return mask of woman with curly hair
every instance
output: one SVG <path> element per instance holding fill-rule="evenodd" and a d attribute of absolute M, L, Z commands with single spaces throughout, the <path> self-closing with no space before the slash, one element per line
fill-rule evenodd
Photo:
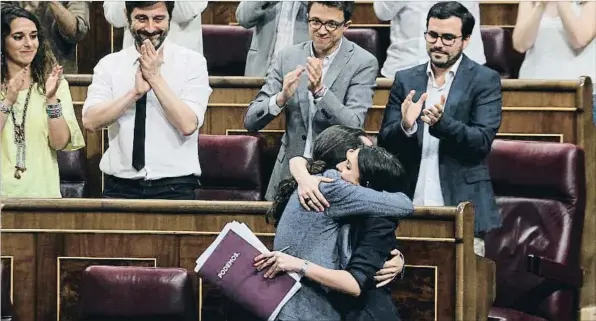
<path fill-rule="evenodd" d="M 61 198 L 60 190 L 59 173 L 56 155 L 56 150 L 74 150 L 84 147 L 84 140 L 75 116 L 68 84 L 62 77 L 62 67 L 57 65 L 45 39 L 38 19 L 31 13 L 15 5 L 3 5 L 1 11 L 2 44 L 1 53 L 1 79 L 2 87 L 0 99 L 1 162 L 2 170 L 0 195 L 9 197 Z"/>
<path fill-rule="evenodd" d="M 403 193 L 405 178 L 403 168 L 397 159 L 380 147 L 360 145 L 355 148 L 343 149 L 345 160 L 338 165 L 328 164 L 320 160 L 309 160 L 307 168 L 311 174 L 318 174 L 327 178 L 320 186 L 320 191 L 331 205 L 322 211 L 314 213 L 301 205 L 296 187 L 297 183 L 292 177 L 280 183 L 272 206 L 266 217 L 277 226 L 274 242 L 274 249 L 288 248 L 285 252 L 276 251 L 260 255 L 255 258 L 255 265 L 258 270 L 266 269 L 264 277 L 272 277 L 281 272 L 296 272 L 303 276 L 301 289 L 284 305 L 278 316 L 278 320 L 343 320 L 346 312 L 341 301 L 337 301 L 337 291 L 356 297 L 369 292 L 369 285 L 374 285 L 373 275 L 362 276 L 357 271 L 343 270 L 338 247 L 340 227 L 350 219 L 356 217 L 378 218 L 383 217 L 392 218 L 394 222 L 392 233 L 397 225 L 397 218 L 410 215 L 413 211 L 412 201 Z M 315 142 L 313 156 L 332 159 L 338 158 L 332 155 L 343 148 L 345 133 L 340 126 L 333 126 L 322 132 Z M 386 238 L 385 243 L 377 249 L 383 256 L 379 259 L 377 270 L 381 265 L 385 257 L 392 248 L 395 239 L 394 234 Z M 386 309 L 393 308 L 391 303 Z"/>

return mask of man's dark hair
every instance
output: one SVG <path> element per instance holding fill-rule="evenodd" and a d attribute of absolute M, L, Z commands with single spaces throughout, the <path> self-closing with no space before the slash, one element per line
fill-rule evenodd
<path fill-rule="evenodd" d="M 441 19 L 441 20 L 450 18 L 451 17 L 455 17 L 459 18 L 462 22 L 462 39 L 467 39 L 471 34 L 473 30 L 475 23 L 475 19 L 468 9 L 460 3 L 456 1 L 450 1 L 446 2 L 439 2 L 432 6 L 429 11 L 427 17 L 426 23 L 426 27 L 428 28 L 429 20 L 432 18 Z"/>
<path fill-rule="evenodd" d="M 347 21 L 351 19 L 352 14 L 354 7 L 354 1 L 309 1 L 307 7 L 307 12 L 310 13 L 311 8 L 313 4 L 317 3 L 323 5 L 327 7 L 335 8 L 340 10 L 343 11 L 344 17 L 344 21 Z"/>
<path fill-rule="evenodd" d="M 169 17 L 170 21 L 171 20 L 175 2 L 174 1 L 126 1 L 125 4 L 127 18 L 130 24 L 131 18 L 131 14 L 135 8 L 144 8 L 152 6 L 160 2 L 162 2 L 165 4 Z"/>

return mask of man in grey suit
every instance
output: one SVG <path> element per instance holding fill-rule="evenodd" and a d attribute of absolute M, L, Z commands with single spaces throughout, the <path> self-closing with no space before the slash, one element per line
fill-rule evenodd
<path fill-rule="evenodd" d="M 241 1 L 236 11 L 236 18 L 240 25 L 248 29 L 253 27 L 253 35 L 251 45 L 247 57 L 245 72 L 245 76 L 254 77 L 264 77 L 273 58 L 280 50 L 286 47 L 301 43 L 309 40 L 307 17 L 307 1 Z"/>
<path fill-rule="evenodd" d="M 486 231 L 500 226 L 501 222 L 499 211 L 494 196 L 486 161 L 493 141 L 501 123 L 502 96 L 499 73 L 474 62 L 461 53 L 468 44 L 474 25 L 474 18 L 464 6 L 457 2 L 440 2 L 432 6 L 427 16 L 426 44 L 430 62 L 397 72 L 386 108 L 379 136 L 379 145 L 396 154 L 410 175 L 410 185 L 415 188 L 409 191 L 415 205 L 434 206 L 454 206 L 463 201 L 472 201 L 475 207 L 475 252 L 479 255 L 484 255 L 483 237 Z"/>
<path fill-rule="evenodd" d="M 289 175 L 289 159 L 296 156 L 310 157 L 314 140 L 318 134 L 331 125 L 343 125 L 362 128 L 367 111 L 372 104 L 373 92 L 378 71 L 378 63 L 375 57 L 365 50 L 343 37 L 344 31 L 348 28 L 353 7 L 353 2 L 343 1 L 308 2 L 309 32 L 312 40 L 282 50 L 272 64 L 268 72 L 264 85 L 250 105 L 244 119 L 245 127 L 250 131 L 257 131 L 263 128 L 283 111 L 285 111 L 286 129 L 265 198 L 271 200 L 280 181 Z"/>

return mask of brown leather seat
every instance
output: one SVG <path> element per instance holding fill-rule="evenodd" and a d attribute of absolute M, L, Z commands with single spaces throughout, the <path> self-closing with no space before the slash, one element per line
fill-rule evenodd
<path fill-rule="evenodd" d="M 60 175 L 60 186 L 62 197 L 67 198 L 82 198 L 87 196 L 86 166 L 85 149 L 80 149 L 75 151 L 57 151 L 57 158 Z"/>
<path fill-rule="evenodd" d="M 246 60 L 250 46 L 253 32 L 252 29 L 246 29 L 240 26 L 216 25 L 202 25 L 203 39 L 203 53 L 206 59 L 207 63 L 208 72 L 210 76 L 244 76 Z"/>
<path fill-rule="evenodd" d="M 106 321 L 110 320 L 129 321 L 155 321 L 159 320 L 178 321 L 194 321 L 198 319 L 197 297 L 190 273 L 180 268 L 156 268 L 134 267 L 100 266 L 90 266 L 83 272 L 80 300 L 80 308 L 81 320 L 92 321 Z"/>
<path fill-rule="evenodd" d="M 489 167 L 494 189 L 503 219 L 503 226 L 486 234 L 486 257 L 496 262 L 496 298 L 489 316 L 502 321 L 523 320 L 576 320 L 578 290 L 582 283 L 580 264 L 581 240 L 585 211 L 585 171 L 583 150 L 576 146 L 568 144 L 495 140 L 489 158 Z"/>
<path fill-rule="evenodd" d="M 196 191 L 198 200 L 230 200 L 257 201 L 263 199 L 263 176 L 261 170 L 261 154 L 259 138 L 251 136 L 241 135 L 201 135 L 199 137 L 199 159 L 201 166 L 202 174 L 200 178 L 201 185 Z"/>
<path fill-rule="evenodd" d="M 501 76 L 501 78 L 512 79 L 517 79 L 519 75 L 519 71 L 525 55 L 516 51 L 513 47 L 512 40 L 512 28 L 492 27 L 483 27 L 481 30 L 481 36 L 483 41 L 486 60 L 486 66 L 498 72 Z"/>
<path fill-rule="evenodd" d="M 13 309 L 11 297 L 10 280 L 10 273 L 7 265 L 1 265 L 0 268 L 0 319 L 3 321 L 14 321 L 16 320 Z"/>
<path fill-rule="evenodd" d="M 369 52 L 379 59 L 380 55 L 379 44 L 379 36 L 377 31 L 373 29 L 365 28 L 350 28 L 345 31 L 344 36 L 349 40 L 357 44 L 361 47 Z"/>

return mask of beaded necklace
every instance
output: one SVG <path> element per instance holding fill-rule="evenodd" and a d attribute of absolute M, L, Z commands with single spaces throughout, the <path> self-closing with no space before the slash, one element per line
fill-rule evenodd
<path fill-rule="evenodd" d="M 28 90 L 23 110 L 22 120 L 20 124 L 17 124 L 15 114 L 14 107 L 11 111 L 11 117 L 13 122 L 14 128 L 14 141 L 17 148 L 16 159 L 15 171 L 14 176 L 17 179 L 21 179 L 21 174 L 26 171 L 25 162 L 26 164 L 26 156 L 25 133 L 25 126 L 26 118 L 28 107 L 33 85 L 33 81 Z"/>

